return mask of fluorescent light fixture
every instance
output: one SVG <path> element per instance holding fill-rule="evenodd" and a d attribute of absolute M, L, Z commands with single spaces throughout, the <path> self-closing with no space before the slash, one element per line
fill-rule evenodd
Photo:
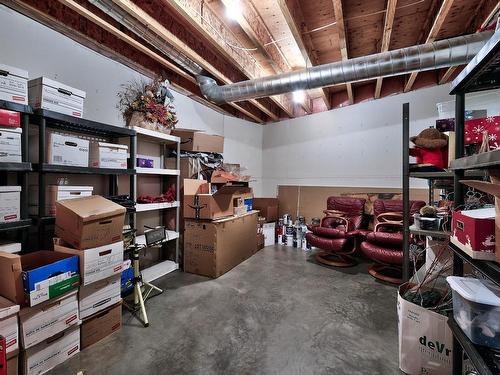
<path fill-rule="evenodd" d="M 233 20 L 237 20 L 242 16 L 242 12 L 241 5 L 239 0 L 229 0 L 226 4 L 226 13 L 227 17 Z"/>
<path fill-rule="evenodd" d="M 293 101 L 298 104 L 300 104 L 304 103 L 305 97 L 305 93 L 303 90 L 293 91 Z"/>

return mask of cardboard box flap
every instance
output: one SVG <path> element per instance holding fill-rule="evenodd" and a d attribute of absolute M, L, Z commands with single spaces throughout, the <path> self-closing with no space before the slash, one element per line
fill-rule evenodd
<path fill-rule="evenodd" d="M 98 195 L 73 199 L 69 200 L 65 200 L 56 202 L 56 210 L 61 206 L 75 213 L 80 217 L 81 217 L 83 222 L 94 221 L 105 217 L 109 217 L 124 214 L 126 210 L 126 208 Z"/>
<path fill-rule="evenodd" d="M 190 179 L 184 179 L 184 195 L 209 194 L 209 186 L 208 182 L 204 180 Z"/>
<path fill-rule="evenodd" d="M 70 95 L 74 95 L 86 99 L 86 92 L 62 83 L 52 80 L 46 77 L 40 77 L 29 81 L 29 88 L 40 84 L 48 86 L 53 88 L 59 91 L 61 91 Z"/>
<path fill-rule="evenodd" d="M 500 198 L 500 185 L 488 182 L 483 181 L 469 180 L 461 180 L 460 182 L 465 185 L 481 191 L 495 196 Z"/>
<path fill-rule="evenodd" d="M 57 309 L 67 304 L 74 302 L 77 294 L 77 289 L 69 292 L 55 298 L 45 301 L 40 304 L 34 306 L 28 307 L 29 306 L 24 307 L 19 311 L 19 315 L 21 322 L 25 321 L 30 318 L 34 315 L 51 310 Z"/>
<path fill-rule="evenodd" d="M 1 296 L 0 297 L 0 319 L 3 319 L 19 312 L 20 306 Z"/>
<path fill-rule="evenodd" d="M 0 71 L 6 72 L 7 74 L 16 76 L 21 78 L 28 79 L 28 72 L 22 69 L 15 67 L 9 66 L 4 64 L 0 64 Z"/>
<path fill-rule="evenodd" d="M 109 143 L 100 141 L 96 142 L 95 142 L 99 147 L 103 147 L 121 149 L 128 150 L 128 146 L 126 145 Z"/>

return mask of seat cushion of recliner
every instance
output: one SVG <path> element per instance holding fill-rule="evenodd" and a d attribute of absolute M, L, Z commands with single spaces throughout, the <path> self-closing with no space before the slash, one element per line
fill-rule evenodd
<path fill-rule="evenodd" d="M 335 252 L 343 251 L 344 246 L 347 244 L 348 240 L 347 238 L 330 238 L 322 237 L 318 236 L 313 233 L 306 233 L 306 240 L 310 245 L 326 251 Z"/>
<path fill-rule="evenodd" d="M 332 228 L 317 226 L 313 228 L 312 227 L 312 232 L 318 236 L 322 237 L 333 238 L 344 238 L 346 237 L 346 233 L 344 230 Z"/>
<path fill-rule="evenodd" d="M 376 262 L 395 265 L 401 265 L 403 261 L 403 252 L 400 250 L 392 249 L 381 247 L 367 241 L 366 241 L 361 244 L 360 248 L 364 255 Z"/>
<path fill-rule="evenodd" d="M 403 232 L 396 232 L 392 233 L 388 232 L 372 232 L 366 235 L 366 240 L 370 243 L 376 245 L 388 247 L 392 248 L 401 249 L 403 241 Z"/>

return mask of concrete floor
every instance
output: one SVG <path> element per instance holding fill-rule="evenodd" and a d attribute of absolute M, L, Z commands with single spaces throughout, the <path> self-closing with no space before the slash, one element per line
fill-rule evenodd
<path fill-rule="evenodd" d="M 121 331 L 82 352 L 52 371 L 51 375 L 74 374 L 82 370 L 86 375 L 151 374 L 366 374 L 399 374 L 397 332 L 396 287 L 380 284 L 366 273 L 367 264 L 347 269 L 332 269 L 318 265 L 300 250 L 278 246 L 266 248 L 228 273 L 215 280 L 180 272 L 173 273 L 156 283 L 167 291 L 147 302 L 151 327 L 144 328 L 126 312 L 124 316 L 124 325 Z"/>

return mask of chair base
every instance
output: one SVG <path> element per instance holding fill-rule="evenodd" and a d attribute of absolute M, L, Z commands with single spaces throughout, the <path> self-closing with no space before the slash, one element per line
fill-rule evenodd
<path fill-rule="evenodd" d="M 324 264 L 329 266 L 338 267 L 351 267 L 357 265 L 357 261 L 351 256 L 347 254 L 337 253 L 332 253 L 324 251 L 316 253 L 315 258 L 318 263 Z"/>
<path fill-rule="evenodd" d="M 394 284 L 398 284 L 398 285 L 403 283 L 402 276 L 402 269 L 399 267 L 390 265 L 382 264 L 374 264 L 369 267 L 368 271 L 370 275 L 379 280 L 390 283 Z"/>

